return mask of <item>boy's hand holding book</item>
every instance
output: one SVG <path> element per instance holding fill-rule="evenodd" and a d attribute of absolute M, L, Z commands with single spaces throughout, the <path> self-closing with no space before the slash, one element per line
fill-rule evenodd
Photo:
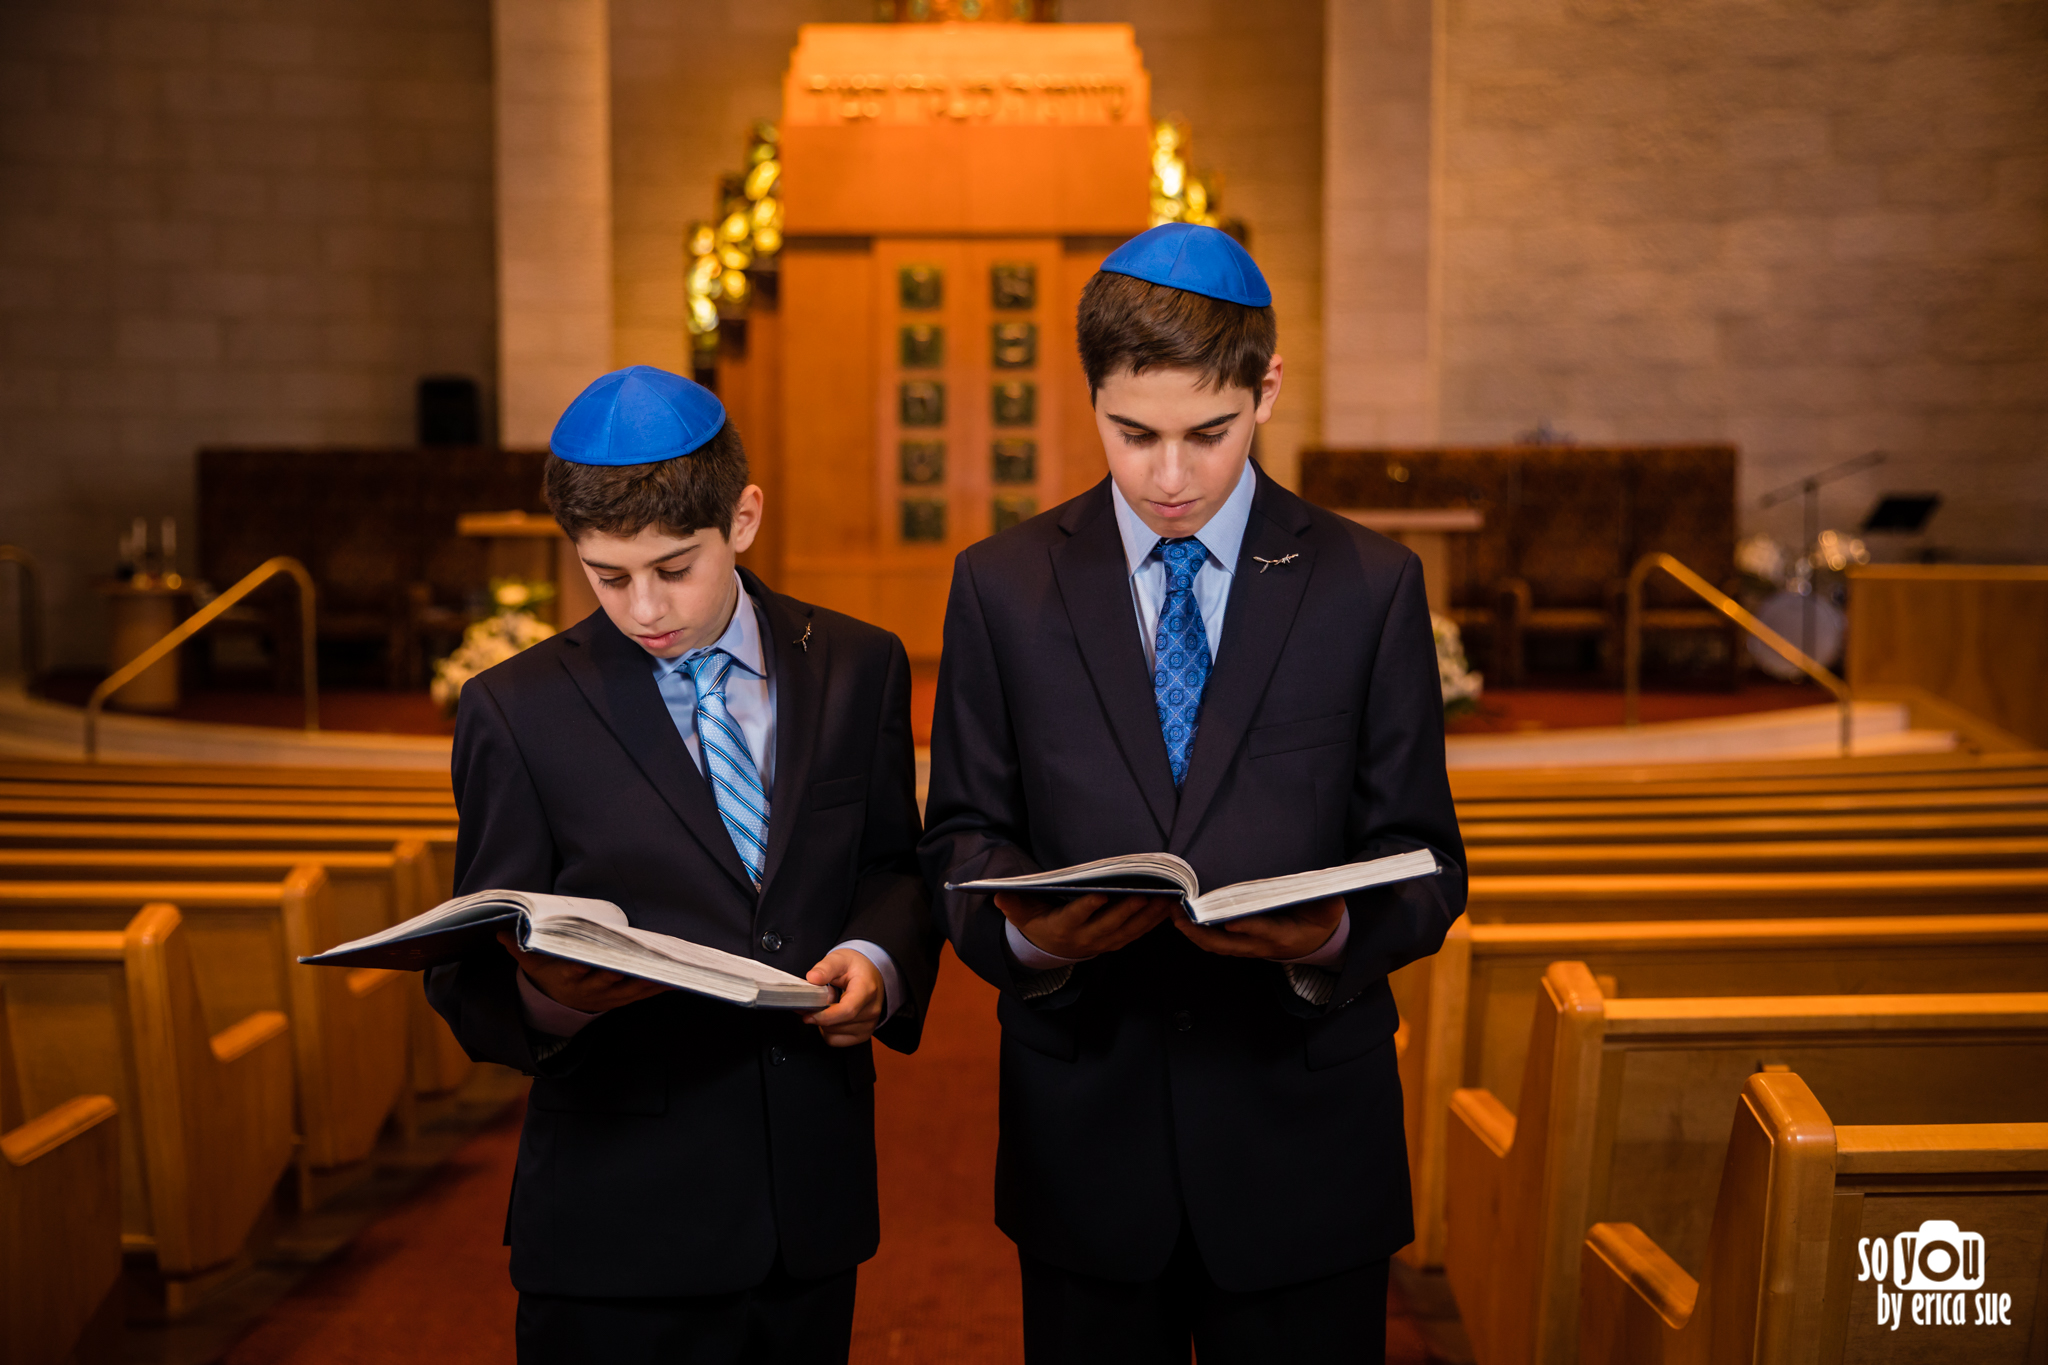
<path fill-rule="evenodd" d="M 1332 896 L 1319 901 L 1223 922 L 1212 927 L 1203 926 L 1186 917 L 1176 917 L 1175 924 L 1181 933 L 1203 950 L 1220 955 L 1286 961 L 1303 959 L 1321 950 L 1341 923 L 1347 905 L 1343 896 Z"/>
<path fill-rule="evenodd" d="M 1094 893 L 1077 895 L 1070 899 L 1005 891 L 993 896 L 996 907 L 1032 945 L 1053 956 L 1078 960 L 1090 958 L 1127 946 L 1172 916 L 1181 902 L 1177 895 L 1121 894 Z"/>
<path fill-rule="evenodd" d="M 865 954 L 850 948 L 834 949 L 805 975 L 808 982 L 833 988 L 838 993 L 835 1003 L 803 1016 L 803 1022 L 817 1026 L 830 1047 L 852 1047 L 868 1040 L 882 1021 L 886 1005 L 884 981 L 878 968 Z"/>
<path fill-rule="evenodd" d="M 522 949 L 513 930 L 505 929 L 497 932 L 496 939 L 515 958 L 521 971 L 542 992 L 557 1003 L 585 1013 L 602 1013 L 671 990 L 662 984 L 557 957 Z"/>

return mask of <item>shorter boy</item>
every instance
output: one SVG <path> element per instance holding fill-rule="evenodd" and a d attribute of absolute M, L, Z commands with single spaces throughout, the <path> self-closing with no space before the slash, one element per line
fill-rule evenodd
<path fill-rule="evenodd" d="M 943 896 L 951 939 L 963 963 L 1000 989 L 1002 1126 L 996 1178 L 997 1221 L 1019 1246 L 1026 1358 L 1035 1365 L 1188 1365 L 1190 1342 L 1203 1365 L 1382 1358 L 1388 1256 L 1412 1237 L 1390 971 L 1436 949 L 1465 902 L 1463 853 L 1445 771 L 1440 691 L 1420 566 L 1412 552 L 1289 493 L 1249 461 L 1255 431 L 1271 417 L 1283 377 L 1268 289 L 1251 257 L 1217 230 L 1169 224 L 1112 253 L 1081 296 L 1077 336 L 1110 476 L 1088 493 L 961 553 L 950 594 L 937 699 L 924 864 L 934 884 L 1013 875 L 1150 850 L 1186 857 L 1208 888 L 1429 847 L 1443 874 L 1202 929 L 1165 897 Z"/>
<path fill-rule="evenodd" d="M 807 1016 L 744 1009 L 519 950 L 512 941 L 431 973 L 428 993 L 469 1053 L 534 1075 L 506 1228 L 522 1362 L 820 1362 L 847 1358 L 857 1267 L 878 1245 L 871 1034 L 903 1052 L 914 1049 L 936 970 L 935 939 L 913 853 L 918 832 L 906 652 L 893 634 L 777 594 L 735 563 L 762 521 L 762 490 L 748 483 L 745 451 L 712 393 L 676 375 L 638 365 L 595 381 L 556 426 L 545 471 L 548 505 L 573 542 L 602 610 L 467 683 L 454 746 L 458 894 L 501 887 L 612 900 L 639 926 L 749 957 L 837 988 L 837 1003 Z"/>

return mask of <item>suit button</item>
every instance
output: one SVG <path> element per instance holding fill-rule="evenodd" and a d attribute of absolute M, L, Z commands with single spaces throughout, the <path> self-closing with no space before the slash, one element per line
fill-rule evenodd
<path fill-rule="evenodd" d="M 1194 1025 L 1191 1015 L 1188 1011 L 1179 1011 L 1174 1014 L 1172 1020 L 1175 1031 L 1185 1032 L 1190 1031 Z"/>
<path fill-rule="evenodd" d="M 778 951 L 783 945 L 783 940 L 778 934 L 772 931 L 762 933 L 759 942 L 762 949 L 768 952 Z"/>
<path fill-rule="evenodd" d="M 779 1066 L 788 1060 L 788 1053 L 783 1047 L 775 1046 L 770 1049 L 769 1055 L 771 1064 Z"/>

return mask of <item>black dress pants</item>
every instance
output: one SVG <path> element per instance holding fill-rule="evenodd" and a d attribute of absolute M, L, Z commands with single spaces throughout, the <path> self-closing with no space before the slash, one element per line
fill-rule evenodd
<path fill-rule="evenodd" d="M 1020 1252 L 1026 1363 L 1039 1365 L 1188 1365 L 1191 1344 L 1200 1365 L 1291 1365 L 1305 1361 L 1381 1365 L 1385 1355 L 1388 1262 L 1384 1259 L 1322 1279 L 1247 1294 L 1221 1290 L 1211 1279 L 1186 1228 L 1164 1273 L 1157 1280 L 1135 1283 L 1107 1280 L 1059 1268 Z"/>
<path fill-rule="evenodd" d="M 778 1257 L 768 1279 L 754 1288 L 727 1294 L 670 1298 L 596 1299 L 521 1293 L 517 1312 L 516 1331 L 518 1365 L 726 1365 L 843 1365 L 849 1355 L 857 1273 L 854 1269 L 813 1281 L 789 1277 Z"/>

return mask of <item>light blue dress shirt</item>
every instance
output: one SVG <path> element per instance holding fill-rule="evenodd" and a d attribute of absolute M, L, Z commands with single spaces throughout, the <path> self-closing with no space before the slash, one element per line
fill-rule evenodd
<path fill-rule="evenodd" d="M 1195 577 L 1194 592 L 1208 641 L 1212 663 L 1218 658 L 1227 605 L 1256 489 L 1256 474 L 1248 458 L 1240 478 L 1223 505 L 1194 536 L 1208 552 Z M 1167 577 L 1164 561 L 1154 552 L 1162 538 L 1141 520 L 1112 479 L 1111 497 L 1126 558 L 1134 606 L 1149 675 L 1155 662 L 1158 621 L 1165 602 Z M 1013 957 L 1026 970 L 1051 971 L 1074 966 L 1079 960 L 1052 955 L 1032 944 L 1013 923 L 1005 922 L 1005 939 Z M 1281 965 L 1331 968 L 1341 964 L 1350 932 L 1348 908 L 1331 936 L 1316 953 Z"/>
<path fill-rule="evenodd" d="M 1208 639 L 1212 665 L 1218 657 L 1228 600 L 1256 488 L 1256 476 L 1249 460 L 1227 500 L 1195 535 L 1207 553 L 1195 576 L 1194 593 Z M 1149 673 L 1155 662 L 1157 627 L 1166 597 L 1167 575 L 1164 561 L 1154 552 L 1162 538 L 1141 520 L 1112 480 L 1111 495 L 1127 563 L 1137 618 Z"/>
<path fill-rule="evenodd" d="M 735 662 L 726 679 L 727 710 L 741 730 L 766 792 L 773 793 L 775 718 L 775 684 L 767 669 L 763 643 L 766 620 L 735 574 L 736 607 L 724 633 L 710 646 L 673 659 L 651 658 L 658 687 L 676 728 L 700 774 L 705 767 L 695 726 L 696 688 L 685 661 L 713 649 L 728 652 Z M 529 1024 L 542 1032 L 567 1038 L 599 1016 L 568 1007 L 546 996 L 520 972 L 518 985 Z M 857 950 L 877 967 L 885 988 L 883 1023 L 888 1021 L 903 998 L 900 976 L 887 950 L 869 940 L 846 940 L 836 947 Z"/>

